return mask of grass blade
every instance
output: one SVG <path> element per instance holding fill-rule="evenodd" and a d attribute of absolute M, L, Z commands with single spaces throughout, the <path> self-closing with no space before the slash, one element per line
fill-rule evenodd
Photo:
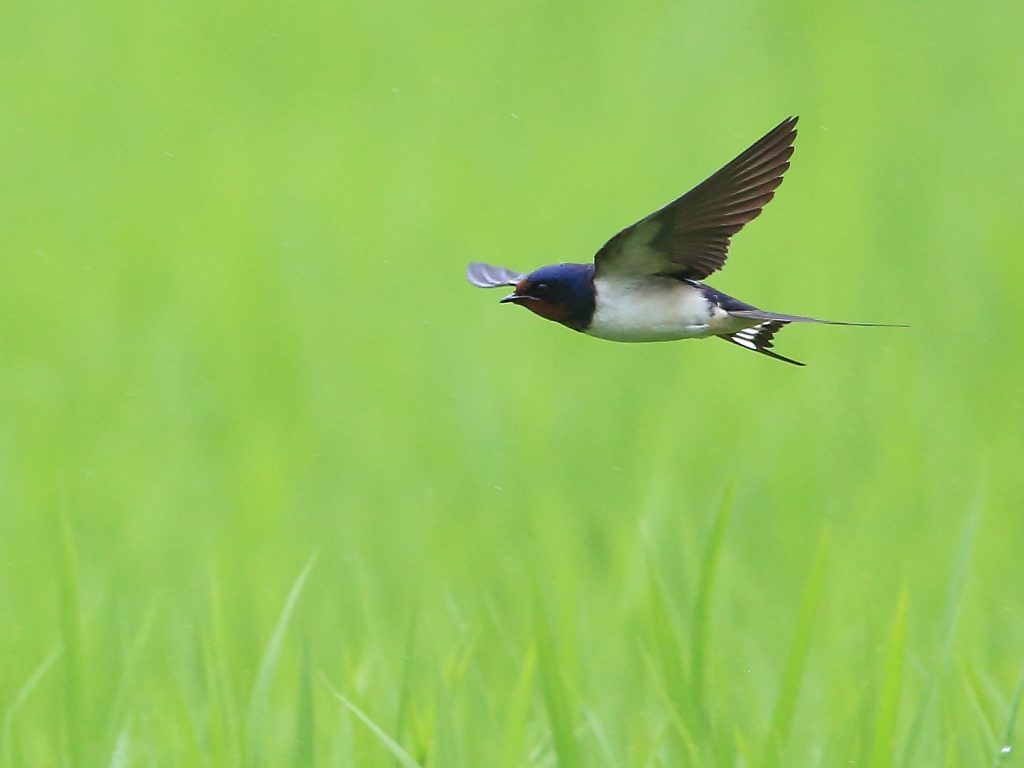
<path fill-rule="evenodd" d="M 993 763 L 994 768 L 1001 768 L 1010 760 L 1013 749 L 1013 740 L 1017 717 L 1020 709 L 1021 703 L 1024 698 L 1024 672 L 1021 677 L 1016 687 L 1011 703 L 997 754 Z"/>
<path fill-rule="evenodd" d="M 308 642 L 305 642 L 302 650 L 296 721 L 295 748 L 295 768 L 314 768 L 315 762 L 315 715 L 310 657 Z"/>
<path fill-rule="evenodd" d="M 929 677 L 920 705 L 909 729 L 902 755 L 902 765 L 912 765 L 927 720 L 933 711 L 940 681 L 951 663 L 958 620 L 975 541 L 979 518 L 984 499 L 980 494 L 978 499 L 968 515 L 961 535 L 950 578 L 944 615 L 942 622 L 942 644 L 939 664 Z"/>
<path fill-rule="evenodd" d="M 707 663 L 706 652 L 710 630 L 710 611 L 716 572 L 725 532 L 731 515 L 733 488 L 731 484 L 727 489 L 717 513 L 703 556 L 701 566 L 694 609 L 691 637 L 691 671 L 692 685 L 691 696 L 695 708 L 700 714 L 703 721 L 707 722 L 707 716 L 705 684 Z"/>
<path fill-rule="evenodd" d="M 778 765 L 778 753 L 785 744 L 790 731 L 817 617 L 826 568 L 826 556 L 828 548 L 828 536 L 823 532 L 804 592 L 798 616 L 796 630 L 783 672 L 762 759 L 762 766 Z"/>
<path fill-rule="evenodd" d="M 887 651 L 882 673 L 882 686 L 874 720 L 870 766 L 891 766 L 896 749 L 896 734 L 902 689 L 906 633 L 907 593 L 904 587 L 900 593 L 895 616 L 887 645 Z"/>
<path fill-rule="evenodd" d="M 965 697 L 981 740 L 983 750 L 987 750 L 990 746 L 1001 742 L 1001 734 L 997 734 L 992 724 L 994 718 L 992 714 L 993 704 L 987 697 L 986 685 L 979 677 L 974 669 L 970 668 L 964 660 L 958 660 L 957 666 Z"/>
<path fill-rule="evenodd" d="M 265 728 L 270 686 L 277 668 L 285 635 L 293 612 L 308 576 L 316 560 L 315 552 L 303 568 L 290 590 L 278 621 L 259 666 L 250 696 L 249 710 L 247 721 L 247 742 L 249 750 L 250 761 L 254 766 L 260 763 L 260 744 Z"/>
<path fill-rule="evenodd" d="M 330 691 L 344 706 L 350 712 L 366 726 L 389 752 L 394 756 L 402 768 L 424 768 L 403 747 L 361 709 L 338 691 L 333 688 L 328 681 L 324 679 Z"/>
<path fill-rule="evenodd" d="M 2 735 L 2 741 L 4 748 L 4 766 L 14 766 L 13 742 L 14 738 L 14 719 L 20 708 L 24 705 L 43 678 L 59 657 L 62 649 L 59 647 L 52 650 L 34 670 L 25 683 L 19 688 L 5 712 L 4 717 Z"/>
<path fill-rule="evenodd" d="M 689 716 L 689 689 L 680 651 L 682 643 L 679 631 L 668 601 L 667 592 L 652 564 L 650 571 L 650 614 L 652 621 L 652 636 L 661 670 L 662 687 L 677 716 L 683 718 Z"/>
<path fill-rule="evenodd" d="M 529 714 L 530 695 L 536 666 L 536 653 L 535 646 L 531 646 L 527 651 L 508 709 L 504 734 L 501 767 L 511 768 L 524 764 L 522 753 Z"/>
<path fill-rule="evenodd" d="M 688 766 L 700 766 L 704 765 L 700 750 L 692 733 L 662 682 L 662 676 L 650 652 L 644 648 L 640 648 L 640 655 L 648 672 L 648 676 L 658 696 L 665 704 L 673 731 L 678 738 L 685 757 L 682 764 Z"/>
<path fill-rule="evenodd" d="M 414 612 L 410 620 L 406 640 L 397 707 L 397 715 L 394 730 L 396 738 L 401 739 L 405 730 L 411 706 L 413 683 L 413 663 L 418 622 L 418 612 Z"/>
<path fill-rule="evenodd" d="M 130 730 L 127 727 L 119 732 L 116 738 L 114 747 L 109 764 L 109 768 L 126 768 L 130 764 L 129 757 L 130 735 Z"/>
<path fill-rule="evenodd" d="M 542 691 L 548 714 L 557 761 L 559 768 L 580 768 L 583 762 L 575 736 L 571 714 L 561 668 L 557 656 L 550 626 L 542 608 L 539 593 L 534 598 L 534 631 L 541 674 Z"/>
<path fill-rule="evenodd" d="M 59 511 L 58 584 L 59 621 L 63 648 L 64 690 L 65 707 L 64 712 L 68 763 L 71 768 L 81 765 L 83 760 L 81 738 L 83 723 L 81 703 L 82 692 L 81 663 L 82 658 L 81 623 L 77 583 L 77 557 L 72 524 L 66 501 L 62 500 Z"/>

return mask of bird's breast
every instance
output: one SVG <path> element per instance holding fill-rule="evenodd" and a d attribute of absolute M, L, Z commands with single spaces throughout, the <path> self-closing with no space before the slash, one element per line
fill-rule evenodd
<path fill-rule="evenodd" d="M 707 336 L 712 334 L 711 325 L 715 307 L 709 302 L 700 289 L 679 280 L 663 277 L 650 277 L 630 280 L 616 279 L 595 279 L 595 311 L 587 333 L 597 337 L 615 341 L 636 342 L 664 341 Z"/>

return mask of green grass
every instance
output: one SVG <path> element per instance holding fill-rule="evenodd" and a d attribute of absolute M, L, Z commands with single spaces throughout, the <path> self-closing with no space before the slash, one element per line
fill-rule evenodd
<path fill-rule="evenodd" d="M 487 4 L 363 2 L 224 5 L 187 1 L 165 4 L 14 3 L 0 28 L 0 403 L 0 768 L 47 766 L 700 766 L 1016 766 L 1022 759 L 1024 416 L 1024 268 L 1021 37 L 1016 4 L 792 3 Z M 799 370 L 715 341 L 621 346 L 576 335 L 467 286 L 461 271 L 474 258 L 518 268 L 589 259 L 606 237 L 684 191 L 791 112 L 802 115 L 794 165 L 765 215 L 739 236 L 714 287 L 770 309 L 860 321 L 909 323 L 910 329 L 788 328 L 779 351 L 809 363 Z"/>

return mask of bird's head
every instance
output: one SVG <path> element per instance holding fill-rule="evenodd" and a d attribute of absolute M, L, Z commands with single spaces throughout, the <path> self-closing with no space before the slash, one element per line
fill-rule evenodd
<path fill-rule="evenodd" d="M 595 293 L 593 285 L 594 266 L 590 264 L 559 264 L 540 268 L 521 279 L 515 286 L 514 292 L 502 298 L 500 302 L 518 304 L 543 317 L 565 325 L 576 330 L 583 330 L 588 326 L 593 315 L 595 302 Z"/>

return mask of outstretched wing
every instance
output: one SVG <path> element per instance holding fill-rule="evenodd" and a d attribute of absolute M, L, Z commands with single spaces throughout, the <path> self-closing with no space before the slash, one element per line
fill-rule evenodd
<path fill-rule="evenodd" d="M 516 285 L 525 275 L 509 269 L 477 262 L 468 264 L 466 275 L 469 282 L 477 287 L 488 288 L 503 286 Z"/>
<path fill-rule="evenodd" d="M 774 335 L 782 328 L 789 324 L 789 321 L 771 320 L 758 325 L 746 328 L 731 334 L 723 335 L 719 337 L 739 346 L 800 367 L 805 364 L 772 351 Z"/>
<path fill-rule="evenodd" d="M 797 116 L 784 121 L 716 173 L 673 202 L 617 234 L 602 247 L 595 257 L 596 277 L 608 275 L 641 276 L 656 274 L 671 274 L 682 278 L 700 280 L 722 267 L 726 260 L 731 237 L 760 214 L 763 208 L 773 197 L 789 164 L 796 132 Z"/>

